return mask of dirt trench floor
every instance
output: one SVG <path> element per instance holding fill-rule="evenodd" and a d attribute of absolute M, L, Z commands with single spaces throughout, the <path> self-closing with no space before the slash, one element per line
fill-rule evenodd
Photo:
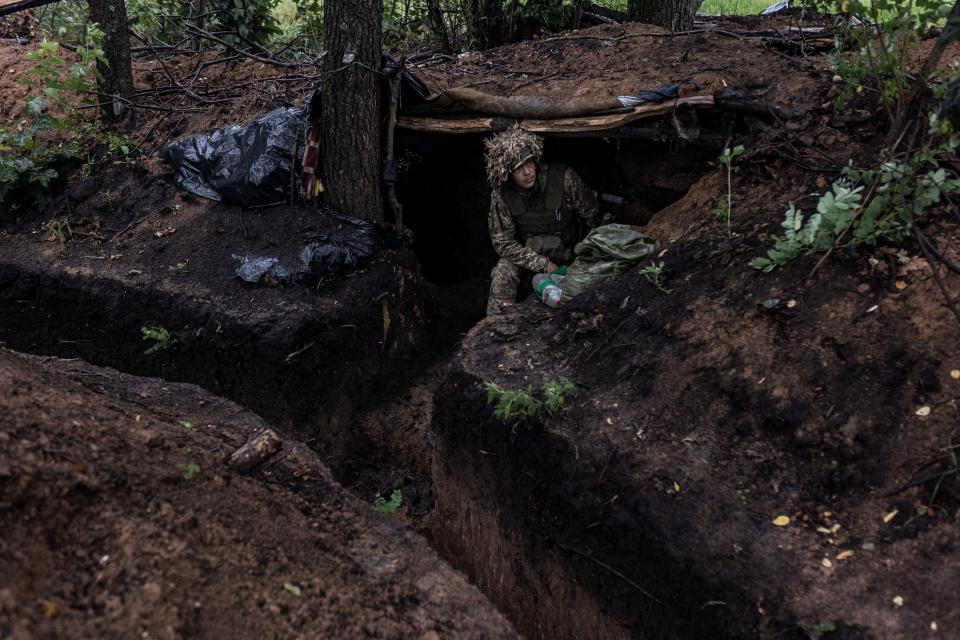
<path fill-rule="evenodd" d="M 131 376 L 74 360 L 27 356 L 4 349 L 0 351 L 0 523 L 0 636 L 14 640 L 49 638 L 266 638 L 517 638 L 510 625 L 474 586 L 440 560 L 421 538 L 392 516 L 377 513 L 339 486 L 311 449 L 296 440 L 285 440 L 281 451 L 249 477 L 227 467 L 224 458 L 267 425 L 251 412 L 193 386 Z"/>

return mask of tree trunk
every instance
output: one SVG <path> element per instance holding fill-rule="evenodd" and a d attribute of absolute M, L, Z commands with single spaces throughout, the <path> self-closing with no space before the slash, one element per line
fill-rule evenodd
<path fill-rule="evenodd" d="M 369 220 L 384 222 L 380 176 L 381 150 L 380 112 L 382 0 L 327 0 L 324 5 L 324 33 L 327 52 L 323 60 L 323 75 L 321 118 L 321 173 L 326 191 L 326 203 L 335 210 Z"/>
<path fill-rule="evenodd" d="M 452 53 L 452 49 L 443 17 L 440 5 L 440 0 L 427 0 L 428 15 L 431 28 L 441 45 L 444 53 Z"/>
<path fill-rule="evenodd" d="M 102 77 L 98 82 L 99 100 L 102 104 L 101 115 L 105 121 L 116 121 L 127 110 L 128 104 L 119 98 L 130 99 L 134 94 L 127 16 L 123 0 L 89 0 L 91 21 L 98 23 L 99 27 L 104 33 L 103 50 L 109 65 L 98 63 L 98 69 Z"/>
<path fill-rule="evenodd" d="M 629 21 L 641 22 L 663 27 L 671 31 L 682 31 L 692 28 L 694 17 L 703 0 L 628 0 L 627 15 Z"/>

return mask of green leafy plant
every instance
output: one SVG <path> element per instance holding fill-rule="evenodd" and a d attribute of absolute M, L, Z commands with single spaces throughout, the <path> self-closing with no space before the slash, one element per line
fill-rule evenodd
<path fill-rule="evenodd" d="M 665 263 L 661 261 L 658 263 L 652 263 L 638 270 L 639 274 L 644 276 L 651 284 L 661 291 L 668 294 L 672 291 L 664 286 L 664 271 Z"/>
<path fill-rule="evenodd" d="M 814 637 L 819 638 L 829 633 L 836 631 L 836 625 L 832 622 L 821 622 L 817 624 L 813 627 L 812 632 Z"/>
<path fill-rule="evenodd" d="M 562 409 L 568 396 L 576 391 L 575 384 L 563 377 L 545 382 L 542 387 L 543 400 L 534 396 L 532 385 L 519 389 L 506 389 L 492 382 L 486 384 L 488 396 L 488 404 L 495 404 L 494 415 L 504 421 L 516 419 L 520 422 L 543 416 L 542 414 L 553 415 Z"/>
<path fill-rule="evenodd" d="M 923 215 L 928 208 L 940 202 L 944 194 L 960 193 L 960 179 L 941 164 L 953 156 L 960 142 L 949 121 L 940 119 L 937 114 L 930 114 L 928 125 L 928 142 L 910 153 L 893 156 L 884 151 L 886 158 L 874 169 L 859 169 L 849 166 L 844 170 L 844 177 L 833 184 L 831 190 L 820 196 L 815 213 L 807 217 L 791 202 L 782 224 L 784 235 L 772 235 L 774 245 L 765 256 L 752 259 L 751 266 L 768 272 L 800 256 L 828 251 L 835 246 L 873 245 L 881 239 L 900 240 L 910 231 L 912 220 Z"/>
<path fill-rule="evenodd" d="M 151 355 L 159 351 L 168 349 L 176 343 L 176 339 L 172 337 L 169 331 L 165 328 L 161 326 L 153 327 L 145 327 L 141 327 L 142 339 L 146 341 L 153 341 L 153 344 L 145 351 L 145 355 Z"/>
<path fill-rule="evenodd" d="M 73 235 L 68 218 L 64 217 L 65 218 L 49 220 L 42 228 L 53 237 L 59 244 L 59 249 L 61 253 L 65 250 L 66 241 Z"/>
<path fill-rule="evenodd" d="M 378 513 L 389 514 L 394 514 L 402 504 L 403 500 L 401 489 L 395 489 L 391 494 L 389 499 L 387 499 L 378 492 L 375 497 L 374 502 L 374 508 Z"/>
<path fill-rule="evenodd" d="M 200 473 L 201 469 L 199 465 L 193 462 L 186 464 L 181 466 L 182 477 L 186 480 L 192 480 L 196 475 Z"/>
<path fill-rule="evenodd" d="M 259 48 L 258 43 L 266 43 L 275 35 L 282 33 L 272 12 L 278 0 L 226 0 L 217 5 L 216 20 L 228 30 L 234 31 L 236 35 L 224 35 L 225 39 L 232 44 L 245 48 L 250 47 Z"/>
<path fill-rule="evenodd" d="M 843 83 L 844 87 L 835 104 L 837 110 L 842 110 L 851 97 L 866 90 L 875 92 L 892 122 L 897 121 L 902 111 L 907 107 L 912 90 L 911 67 L 909 63 L 918 52 L 920 35 L 927 26 L 943 22 L 952 6 L 936 0 L 839 0 L 818 3 L 831 8 L 839 14 L 835 53 L 828 57 L 836 73 L 835 80 Z M 865 16 L 873 25 L 867 28 L 851 20 L 850 16 Z"/>
<path fill-rule="evenodd" d="M 59 55 L 59 44 L 44 39 L 37 49 L 27 54 L 27 58 L 33 63 L 20 81 L 31 89 L 31 94 L 25 102 L 23 116 L 11 129 L 0 128 L 0 202 L 5 202 L 12 192 L 23 190 L 29 200 L 42 201 L 51 182 L 58 173 L 49 167 L 56 160 L 78 156 L 82 148 L 91 144 L 94 127 L 79 125 L 75 120 L 79 110 L 67 99 L 68 95 L 82 102 L 91 102 L 88 96 L 98 76 L 95 65 L 106 60 L 100 45 L 103 35 L 95 24 L 87 28 L 87 39 L 84 45 L 77 47 L 78 61 L 69 63 Z"/>
<path fill-rule="evenodd" d="M 732 203 L 733 199 L 732 188 L 732 174 L 739 171 L 739 167 L 733 167 L 734 160 L 744 153 L 744 145 L 737 145 L 731 149 L 729 146 L 725 147 L 722 153 L 718 158 L 719 163 L 726 169 L 726 175 L 727 193 L 725 199 L 721 198 L 714 212 L 715 217 L 726 221 L 728 235 L 732 235 Z"/>
<path fill-rule="evenodd" d="M 543 388 L 544 399 L 543 404 L 544 409 L 550 416 L 563 408 L 567 396 L 575 392 L 576 388 L 572 382 L 565 378 L 561 377 L 544 383 Z"/>
<path fill-rule="evenodd" d="M 133 153 L 133 144 L 129 137 L 118 135 L 112 132 L 107 132 L 104 137 L 107 147 L 107 156 L 112 159 L 113 165 L 122 165 L 131 166 L 135 164 L 136 160 Z"/>

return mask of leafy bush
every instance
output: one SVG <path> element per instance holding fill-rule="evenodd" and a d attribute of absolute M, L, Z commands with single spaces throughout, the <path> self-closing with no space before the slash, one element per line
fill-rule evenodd
<path fill-rule="evenodd" d="M 834 183 L 831 190 L 823 194 L 818 201 L 816 213 L 808 218 L 791 202 L 782 225 L 784 236 L 772 235 L 774 244 L 765 257 L 756 258 L 749 263 L 755 268 L 770 271 L 799 256 L 826 251 L 835 246 L 873 245 L 881 239 L 900 240 L 910 231 L 911 220 L 921 216 L 928 208 L 940 202 L 944 194 L 960 193 L 960 179 L 941 165 L 942 160 L 951 158 L 960 144 L 960 139 L 949 122 L 931 113 L 928 124 L 928 135 L 931 141 L 905 157 L 889 157 L 875 169 L 857 169 L 850 166 L 845 169 L 844 178 Z"/>
<path fill-rule="evenodd" d="M 838 16 L 837 49 L 829 58 L 839 81 L 844 82 L 844 89 L 836 101 L 836 109 L 841 111 L 852 96 L 868 87 L 877 93 L 881 102 L 894 122 L 907 105 L 912 86 L 909 61 L 916 56 L 919 46 L 919 35 L 926 26 L 943 22 L 951 8 L 951 4 L 945 4 L 937 0 L 840 0 L 836 2 L 822 2 L 816 3 L 843 15 Z M 847 17 L 851 15 L 866 17 L 874 26 L 865 27 Z"/>
<path fill-rule="evenodd" d="M 96 63 L 105 60 L 101 45 L 103 35 L 95 24 L 87 28 L 87 45 L 76 48 L 80 60 L 71 64 L 60 56 L 58 43 L 43 40 L 37 50 L 26 55 L 34 63 L 21 81 L 33 91 L 24 106 L 24 117 L 11 129 L 0 128 L 0 203 L 4 202 L 13 191 L 20 190 L 26 192 L 26 199 L 37 201 L 43 199 L 50 183 L 58 174 L 49 166 L 58 159 L 76 157 L 84 146 L 90 144 L 96 127 L 78 125 L 75 119 L 78 111 L 66 98 L 71 95 L 90 102 L 86 95 L 92 89 L 97 78 Z"/>

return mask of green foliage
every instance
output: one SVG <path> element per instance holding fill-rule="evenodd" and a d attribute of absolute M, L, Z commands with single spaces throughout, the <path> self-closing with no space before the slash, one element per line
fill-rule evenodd
<path fill-rule="evenodd" d="M 281 33 L 280 27 L 272 12 L 278 0 L 221 0 L 217 4 L 218 10 L 216 14 L 216 18 L 220 25 L 226 29 L 235 32 L 237 36 L 226 35 L 225 39 L 233 44 L 243 48 L 269 42 L 272 37 Z"/>
<path fill-rule="evenodd" d="M 943 22 L 952 7 L 937 0 L 839 0 L 835 2 L 822 1 L 817 4 L 840 13 L 866 17 L 874 24 L 874 28 L 855 27 L 847 17 L 838 17 L 837 49 L 829 58 L 835 71 L 837 80 L 844 83 L 843 90 L 836 100 L 836 110 L 842 110 L 852 96 L 868 88 L 876 93 L 893 122 L 907 105 L 912 86 L 909 62 L 918 54 L 919 36 L 927 26 Z"/>
<path fill-rule="evenodd" d="M 542 406 L 542 402 L 533 396 L 533 387 L 529 385 L 523 389 L 505 389 L 490 381 L 486 386 L 488 394 L 488 404 L 496 403 L 494 415 L 502 420 L 506 420 L 518 417 L 521 421 L 538 415 Z"/>
<path fill-rule="evenodd" d="M 543 389 L 544 400 L 543 405 L 544 409 L 550 416 L 563 408 L 565 402 L 566 396 L 575 392 L 576 388 L 574 384 L 564 377 L 544 382 Z"/>
<path fill-rule="evenodd" d="M 400 489 L 395 489 L 391 494 L 389 500 L 385 498 L 378 492 L 375 497 L 374 502 L 374 508 L 378 513 L 389 514 L 394 514 L 402 504 L 403 498 L 402 493 Z"/>
<path fill-rule="evenodd" d="M 58 43 L 43 40 L 37 49 L 26 55 L 33 63 L 20 81 L 32 90 L 24 105 L 24 116 L 10 129 L 0 128 L 0 202 L 5 202 L 10 194 L 18 190 L 24 191 L 27 200 L 40 201 L 44 199 L 50 183 L 58 174 L 49 165 L 60 159 L 78 156 L 84 145 L 90 145 L 92 129 L 75 123 L 77 109 L 66 99 L 71 96 L 90 103 L 87 93 L 92 89 L 97 78 L 96 63 L 105 60 L 101 46 L 103 35 L 95 24 L 87 28 L 87 43 L 77 48 L 79 62 L 69 63 L 59 55 Z"/>
<path fill-rule="evenodd" d="M 930 207 L 940 202 L 944 194 L 960 193 L 960 180 L 940 163 L 952 157 L 960 143 L 949 122 L 931 113 L 929 120 L 928 143 L 906 156 L 888 157 L 875 169 L 866 170 L 847 167 L 844 172 L 844 178 L 834 183 L 831 190 L 823 194 L 818 201 L 816 213 L 808 218 L 791 202 L 782 225 L 784 236 L 773 235 L 774 247 L 767 251 L 767 256 L 755 258 L 750 265 L 768 272 L 799 256 L 826 251 L 835 246 L 873 245 L 881 239 L 900 240 L 910 231 L 911 218 L 918 218 Z"/>
<path fill-rule="evenodd" d="M 836 631 L 836 625 L 832 622 L 821 622 L 816 625 L 812 628 L 812 633 L 814 637 L 819 638 L 829 633 Z"/>
<path fill-rule="evenodd" d="M 545 382 L 542 387 L 543 400 L 535 397 L 532 385 L 519 389 L 505 389 L 492 382 L 487 383 L 488 404 L 496 404 L 494 415 L 504 421 L 515 419 L 520 422 L 540 417 L 545 413 L 552 416 L 564 406 L 567 396 L 575 392 L 577 387 L 564 376 L 556 379 Z"/>
<path fill-rule="evenodd" d="M 303 42 L 307 47 L 317 49 L 322 48 L 323 36 L 323 0 L 278 0 L 272 11 L 272 15 L 277 22 L 280 32 L 276 37 L 281 40 L 288 41 L 297 36 L 303 36 Z"/>
<path fill-rule="evenodd" d="M 145 351 L 145 355 L 152 355 L 161 350 L 165 350 L 170 348 L 176 343 L 176 339 L 172 337 L 169 331 L 165 328 L 161 326 L 153 327 L 145 327 L 141 327 L 142 337 L 143 341 L 153 341 L 153 344 Z"/>
<path fill-rule="evenodd" d="M 188 259 L 179 260 L 179 261 L 173 265 L 169 266 L 168 269 L 172 274 L 177 275 L 181 275 L 186 273 L 189 263 Z"/>
<path fill-rule="evenodd" d="M 193 462 L 186 464 L 181 466 L 182 477 L 186 480 L 192 480 L 196 475 L 200 473 L 201 469 L 199 465 Z"/>
<path fill-rule="evenodd" d="M 725 147 L 722 153 L 717 159 L 726 170 L 727 193 L 726 200 L 722 199 L 718 202 L 718 206 L 714 211 L 714 215 L 719 219 L 726 221 L 728 235 L 732 235 L 732 174 L 739 171 L 739 167 L 734 167 L 733 164 L 735 159 L 744 153 L 744 145 L 737 145 L 731 149 L 729 146 Z"/>
<path fill-rule="evenodd" d="M 652 263 L 638 270 L 639 274 L 644 276 L 651 284 L 661 291 L 668 294 L 672 291 L 664 286 L 664 271 L 665 263 L 661 261 L 658 263 Z"/>

